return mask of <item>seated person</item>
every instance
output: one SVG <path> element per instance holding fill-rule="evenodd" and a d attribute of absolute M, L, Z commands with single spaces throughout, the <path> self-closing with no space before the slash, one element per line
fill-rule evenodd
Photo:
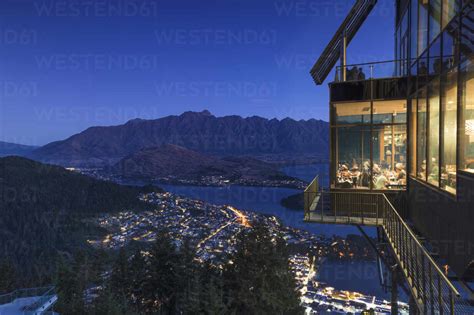
<path fill-rule="evenodd" d="M 359 168 L 357 166 L 353 166 L 350 171 L 352 182 L 354 187 L 357 187 L 358 181 L 360 174 Z"/>
<path fill-rule="evenodd" d="M 389 181 L 388 180 L 388 175 L 386 171 L 379 176 L 377 178 L 375 182 L 374 189 L 386 189 L 386 185 Z"/>
<path fill-rule="evenodd" d="M 431 171 L 428 177 L 428 181 L 438 182 L 439 170 L 439 166 L 437 161 L 436 158 L 432 158 Z"/>
<path fill-rule="evenodd" d="M 339 172 L 342 179 L 349 179 L 351 178 L 351 174 L 347 166 L 348 165 L 343 164 L 341 167 Z"/>
<path fill-rule="evenodd" d="M 420 167 L 420 172 L 418 173 L 418 177 L 424 179 L 425 179 L 426 175 L 426 160 L 423 160 L 423 161 Z"/>
<path fill-rule="evenodd" d="M 406 182 L 406 172 L 404 169 L 404 165 L 401 163 L 397 163 L 395 166 L 395 174 L 396 174 L 395 178 L 398 183 L 402 185 L 404 185 Z"/>
<path fill-rule="evenodd" d="M 363 187 L 369 187 L 370 181 L 370 177 L 369 173 L 370 167 L 367 167 L 366 169 L 365 165 L 363 169 L 362 168 L 362 173 L 361 173 L 359 181 L 359 185 Z"/>

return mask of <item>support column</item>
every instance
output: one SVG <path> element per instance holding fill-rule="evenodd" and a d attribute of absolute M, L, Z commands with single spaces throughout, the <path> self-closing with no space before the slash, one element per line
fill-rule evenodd
<path fill-rule="evenodd" d="M 396 265 L 391 268 L 391 314 L 394 315 L 398 315 L 398 280 L 397 282 L 398 274 L 398 269 L 399 271 L 398 265 Z"/>
<path fill-rule="evenodd" d="M 346 67 L 347 61 L 346 55 L 347 47 L 347 37 L 345 29 L 342 35 L 342 39 L 341 52 L 340 57 L 341 55 L 341 62 L 340 60 L 341 66 L 341 81 L 344 82 L 346 81 L 346 75 L 347 71 Z"/>
<path fill-rule="evenodd" d="M 410 294 L 409 305 L 409 314 L 412 315 L 418 315 L 418 307 L 412 295 L 413 294 Z"/>

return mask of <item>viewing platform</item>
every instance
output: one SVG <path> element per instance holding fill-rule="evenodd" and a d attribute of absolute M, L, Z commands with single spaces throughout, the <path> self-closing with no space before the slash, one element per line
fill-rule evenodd
<path fill-rule="evenodd" d="M 331 224 L 357 225 L 379 227 L 383 232 L 386 241 L 390 246 L 393 255 L 405 278 L 412 295 L 420 313 L 425 314 L 474 314 L 474 309 L 460 293 L 458 289 L 441 269 L 435 261 L 420 239 L 404 219 L 394 205 L 405 211 L 400 192 L 391 191 L 384 193 L 378 191 L 366 192 L 358 190 L 335 190 L 325 191 L 320 188 L 318 175 L 304 191 L 304 221 L 309 222 Z"/>
<path fill-rule="evenodd" d="M 58 314 L 51 310 L 53 306 L 57 301 L 58 297 L 53 286 L 41 287 L 35 288 L 19 289 L 7 294 L 0 295 L 0 315 L 53 315 Z"/>

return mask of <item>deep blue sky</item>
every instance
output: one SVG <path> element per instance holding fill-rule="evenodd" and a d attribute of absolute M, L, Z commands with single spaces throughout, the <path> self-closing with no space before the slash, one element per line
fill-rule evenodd
<path fill-rule="evenodd" d="M 207 109 L 217 116 L 233 114 L 245 116 L 257 115 L 270 118 L 328 119 L 328 89 L 326 83 L 335 77 L 333 72 L 323 86 L 315 86 L 309 74 L 309 70 L 353 4 L 355 0 L 199 0 L 0 0 L 0 140 L 38 145 L 65 138 L 90 126 L 119 124 L 136 117 L 152 119 L 189 110 L 197 111 Z M 393 59 L 394 8 L 393 1 L 380 0 L 376 8 L 349 47 L 348 63 L 353 63 Z"/>

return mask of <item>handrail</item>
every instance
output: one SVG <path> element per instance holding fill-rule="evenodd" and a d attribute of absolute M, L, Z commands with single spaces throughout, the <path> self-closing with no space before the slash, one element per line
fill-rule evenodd
<path fill-rule="evenodd" d="M 460 297 L 461 296 L 459 292 L 454 286 L 451 281 L 447 278 L 436 262 L 432 259 L 431 255 L 427 252 L 424 246 L 419 242 L 418 237 L 414 234 L 412 230 L 406 223 L 396 210 L 392 204 L 388 199 L 385 194 L 381 193 L 385 199 L 385 201 L 389 204 L 392 209 L 392 210 L 397 217 L 413 239 L 417 245 L 422 251 L 423 254 L 427 257 L 429 261 L 435 268 L 435 269 L 443 279 L 449 286 L 454 292 L 456 296 Z"/>
<path fill-rule="evenodd" d="M 310 222 L 344 224 L 371 225 L 381 227 L 390 245 L 409 286 L 420 312 L 424 313 L 457 314 L 474 314 L 474 306 L 469 305 L 463 298 L 460 292 L 448 278 L 410 227 L 397 210 L 388 195 L 382 192 L 350 191 L 318 191 L 312 200 L 308 200 L 308 197 L 313 197 L 313 190 L 309 189 L 313 182 L 305 190 L 305 220 Z M 314 205 L 310 209 L 307 205 Z M 331 197 L 325 199 L 325 195 Z"/>
<path fill-rule="evenodd" d="M 29 311 L 33 311 L 35 310 L 47 301 L 51 296 L 50 292 L 51 293 L 54 292 L 55 288 L 56 287 L 52 286 L 45 292 L 33 303 L 25 307 L 25 310 Z"/>
<path fill-rule="evenodd" d="M 319 191 L 319 175 L 316 175 L 309 185 L 306 188 L 303 193 L 304 201 L 304 208 L 305 212 L 310 210 L 311 206 Z"/>
<path fill-rule="evenodd" d="M 317 188 L 319 188 L 319 175 L 316 175 L 316 176 L 311 182 L 305 189 L 304 192 L 309 192 L 310 189 L 312 189 L 313 185 L 316 185 Z M 316 189 L 317 192 L 320 189 Z"/>
<path fill-rule="evenodd" d="M 47 286 L 43 287 L 30 288 L 22 289 L 17 289 L 9 293 L 4 294 L 0 295 L 0 304 L 4 304 L 11 303 L 15 300 L 19 298 L 28 297 L 39 296 L 39 292 L 42 292 L 41 297 L 47 292 L 48 292 L 53 289 L 54 289 L 54 286 Z"/>

